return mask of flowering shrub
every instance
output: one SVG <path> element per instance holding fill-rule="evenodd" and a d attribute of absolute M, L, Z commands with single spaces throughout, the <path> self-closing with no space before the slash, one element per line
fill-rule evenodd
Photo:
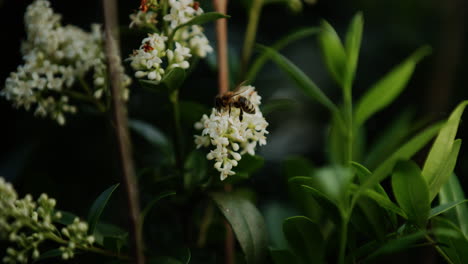
<path fill-rule="evenodd" d="M 86 134 L 75 125 L 69 126 L 78 132 L 71 138 L 64 128 L 51 135 L 54 144 L 62 146 L 59 159 L 72 162 L 61 164 L 54 155 L 35 154 L 35 147 L 17 149 L 7 163 L 27 164 L 28 170 L 7 170 L 0 172 L 16 184 L 34 182 L 18 189 L 0 176 L 0 256 L 4 263 L 48 262 L 48 258 L 85 263 L 184 263 L 244 263 L 248 264 L 365 263 L 400 260 L 399 250 L 415 256 L 417 247 L 449 263 L 468 263 L 468 204 L 455 172 L 462 141 L 456 137 L 468 101 L 461 102 L 442 123 L 416 122 L 403 113 L 388 128 L 367 130 L 368 121 L 395 101 L 407 86 L 417 66 L 432 50 L 426 46 L 419 48 L 367 89 L 355 89 L 367 81 L 356 82 L 364 27 L 363 15 L 359 13 L 353 17 L 343 38 L 324 20 L 316 27 L 307 27 L 291 33 L 270 46 L 255 44 L 260 15 L 265 5 L 280 4 L 297 13 L 303 9 L 301 0 L 272 1 L 252 0 L 232 3 L 245 7 L 248 19 L 241 54 L 237 54 L 237 34 L 227 42 L 226 0 L 213 0 L 213 7 L 218 12 L 209 12 L 209 3 L 190 0 L 141 0 L 138 10 L 131 14 L 129 28 L 117 26 L 116 0 L 103 0 L 104 27 L 92 24 L 90 33 L 73 25 L 64 25 L 47 0 L 33 0 L 24 13 L 26 37 L 21 46 L 23 63 L 7 78 L 0 94 L 15 107 L 34 111 L 35 115 L 48 118 L 62 126 L 74 123 L 69 115 L 92 113 L 103 127 L 92 123 L 92 132 Z M 332 87 L 322 90 L 303 70 L 282 54 L 281 48 L 312 35 L 316 40 Z M 44 174 L 42 170 L 59 173 L 61 184 L 77 174 L 84 183 L 65 191 L 75 205 L 84 203 L 97 186 L 122 177 L 122 188 L 116 183 L 103 191 L 88 208 L 86 218 L 56 208 L 56 203 L 67 208 L 67 199 L 58 202 L 42 191 L 43 185 L 55 186 L 57 179 Z M 321 116 L 317 122 L 330 121 L 326 126 L 315 126 L 312 133 L 307 129 L 306 118 L 297 123 L 295 115 L 311 116 L 305 106 L 289 112 L 296 105 L 291 98 L 277 98 L 289 93 L 275 81 L 285 76 L 291 80 L 291 89 L 299 89 L 301 101 L 318 103 L 313 113 Z M 264 82 L 255 80 L 268 60 L 286 75 L 267 73 Z M 292 137 L 309 155 L 286 157 Z M 311 141 L 324 143 L 324 153 L 305 148 Z M 210 22 L 216 22 L 216 57 L 212 44 Z M 88 142 L 95 132 L 106 136 Z M 282 27 L 291 22 L 276 16 Z M 28 194 L 39 190 L 42 194 L 35 199 Z M 33 162 L 20 160 L 30 152 Z M 412 159 L 427 146 L 427 152 L 418 155 L 418 163 Z M 122 192 L 118 199 L 112 199 L 115 191 Z M 314 165 L 310 158 L 321 154 Z M 131 74 L 124 74 L 126 61 Z M 122 65 L 120 46 L 126 58 Z M 43 133 L 34 133 L 41 143 Z M 202 104 L 214 98 L 214 105 Z M 127 224 L 125 230 L 116 224 Z M 108 136 L 117 144 L 109 144 Z M 341 93 L 342 101 L 334 98 Z M 326 134 L 318 130 L 327 127 Z M 324 76 L 320 86 L 327 83 Z M 79 169 L 68 166 L 76 163 Z M 63 139 L 55 133 L 64 133 Z"/>
<path fill-rule="evenodd" d="M 99 25 L 92 25 L 92 32 L 88 33 L 73 25 L 61 26 L 61 16 L 53 12 L 48 1 L 44 0 L 36 0 L 27 9 L 25 16 L 27 38 L 24 42 L 21 50 L 26 64 L 18 66 L 17 71 L 12 73 L 6 81 L 5 86 L 1 93 L 6 99 L 11 100 L 16 107 L 23 107 L 28 110 L 35 106 L 35 114 L 42 117 L 47 116 L 55 120 L 63 126 L 66 120 L 65 113 L 77 113 L 77 107 L 70 99 L 90 101 L 102 107 L 103 96 L 108 97 L 107 78 L 105 59 L 103 48 L 103 35 Z M 123 97 L 128 99 L 128 86 L 131 81 L 127 75 L 123 76 L 124 84 Z M 85 76 L 90 70 L 93 74 L 93 86 L 88 85 L 85 80 Z M 81 85 L 80 89 L 75 88 L 77 82 Z"/>

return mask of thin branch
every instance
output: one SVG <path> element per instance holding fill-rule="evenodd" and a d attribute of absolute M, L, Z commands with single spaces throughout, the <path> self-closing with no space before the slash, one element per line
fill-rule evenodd
<path fill-rule="evenodd" d="M 228 61 L 228 57 L 227 22 L 228 21 L 224 18 L 216 20 L 216 25 L 217 51 L 218 73 L 219 74 L 218 83 L 219 94 L 223 94 L 229 90 L 229 78 Z M 217 12 L 224 14 L 226 14 L 227 8 L 227 0 L 213 0 L 213 4 Z"/>
<path fill-rule="evenodd" d="M 105 44 L 106 54 L 108 61 L 108 72 L 111 85 L 112 103 L 112 109 L 115 125 L 115 129 L 119 151 L 123 180 L 126 191 L 129 210 L 130 226 L 130 231 L 132 238 L 132 244 L 134 263 L 139 264 L 144 264 L 143 241 L 142 235 L 139 228 L 140 220 L 140 216 L 138 190 L 133 163 L 128 127 L 126 107 L 121 95 L 122 87 L 121 73 L 122 69 L 120 62 L 118 39 L 119 39 L 118 31 L 117 10 L 116 0 L 103 0 L 103 4 L 105 21 L 105 29 L 106 39 Z"/>
<path fill-rule="evenodd" d="M 227 28 L 227 19 L 218 19 L 216 22 L 217 50 L 218 74 L 218 90 L 219 94 L 225 94 L 229 89 L 229 81 L 228 58 L 228 51 Z M 229 223 L 225 221 L 226 234 L 225 241 L 225 264 L 235 264 L 235 254 L 234 256 L 235 247 L 234 234 L 232 228 Z M 227 11 L 227 4 L 228 0 L 213 0 L 213 4 L 216 11 L 225 15 Z M 232 186 L 229 184 L 225 184 L 225 191 L 228 192 L 232 191 Z"/>

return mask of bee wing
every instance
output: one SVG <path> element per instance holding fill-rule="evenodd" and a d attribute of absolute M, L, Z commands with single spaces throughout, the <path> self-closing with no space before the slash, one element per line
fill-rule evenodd
<path fill-rule="evenodd" d="M 235 96 L 243 93 L 248 89 L 246 85 L 245 87 L 244 84 L 246 84 L 247 81 L 244 81 L 240 83 L 232 92 L 233 93 L 232 96 Z"/>

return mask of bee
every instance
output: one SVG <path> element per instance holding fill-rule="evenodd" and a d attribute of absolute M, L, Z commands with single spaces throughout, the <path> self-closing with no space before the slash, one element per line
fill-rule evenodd
<path fill-rule="evenodd" d="M 215 107 L 218 112 L 228 109 L 230 115 L 231 109 L 233 107 L 240 109 L 239 120 L 242 121 L 243 119 L 243 113 L 254 114 L 256 113 L 255 107 L 247 98 L 241 95 L 247 90 L 239 88 L 244 84 L 242 83 L 233 91 L 229 91 L 223 94 L 220 94 L 215 97 Z"/>

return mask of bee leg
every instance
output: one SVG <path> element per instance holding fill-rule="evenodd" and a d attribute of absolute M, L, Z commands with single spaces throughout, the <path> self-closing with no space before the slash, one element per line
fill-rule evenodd
<path fill-rule="evenodd" d="M 231 105 L 229 103 L 229 117 L 231 113 Z"/>
<path fill-rule="evenodd" d="M 243 117 L 243 111 L 241 107 L 240 109 L 239 119 L 242 123 Z"/>

